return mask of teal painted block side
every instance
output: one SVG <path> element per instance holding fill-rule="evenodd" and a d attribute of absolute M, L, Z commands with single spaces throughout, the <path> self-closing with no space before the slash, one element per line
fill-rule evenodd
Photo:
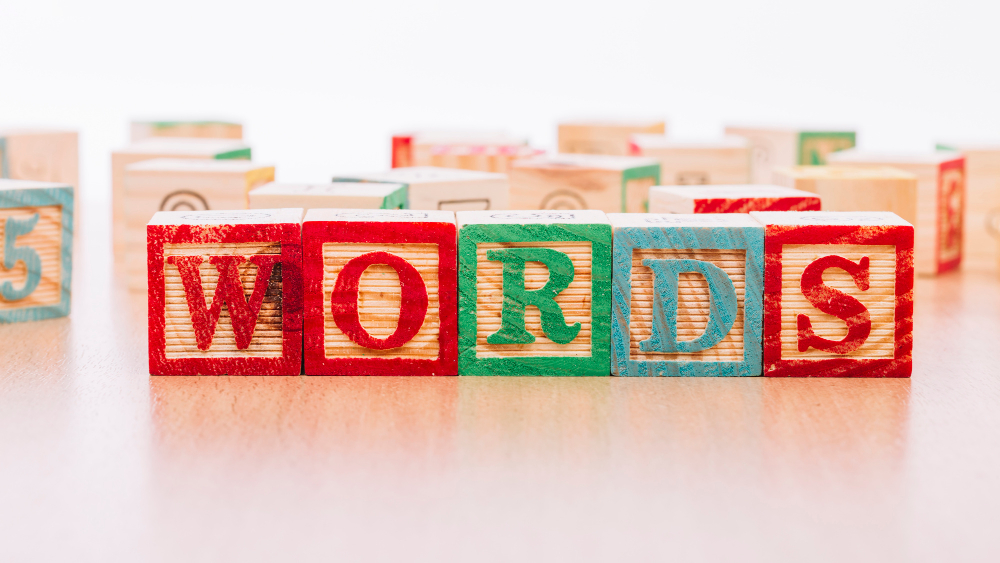
<path fill-rule="evenodd" d="M 624 376 L 761 376 L 762 346 L 764 236 L 763 226 L 683 226 L 684 219 L 660 215 L 648 215 L 645 219 L 649 226 L 623 226 L 614 228 L 612 350 L 612 373 Z M 637 249 L 741 249 L 746 251 L 743 331 L 744 345 L 743 360 L 738 362 L 673 360 L 643 361 L 630 359 L 631 276 L 633 251 Z M 653 336 L 639 344 L 642 351 L 653 351 L 689 353 L 712 347 L 725 337 L 732 326 L 735 312 L 735 291 L 729 276 L 709 262 L 666 259 L 656 261 L 666 268 L 672 268 L 672 272 L 653 270 L 657 274 L 673 273 L 674 277 L 654 276 L 654 293 L 661 302 L 654 301 L 653 322 Z M 676 331 L 676 317 L 671 316 L 669 307 L 677 308 L 677 289 L 662 281 L 676 278 L 678 271 L 699 271 L 709 280 L 712 303 L 709 323 L 704 335 L 695 341 L 678 342 L 670 336 Z M 701 262 L 702 266 L 687 262 Z"/>
<path fill-rule="evenodd" d="M 459 236 L 459 375 L 608 376 L 610 374 L 611 252 L 611 229 L 609 224 L 589 224 L 473 224 L 462 226 Z M 476 248 L 479 243 L 500 242 L 533 242 L 537 241 L 590 241 L 592 250 L 591 263 L 591 355 L 587 357 L 534 356 L 530 357 L 476 357 L 477 317 L 477 265 Z M 495 299 L 503 299 L 504 295 L 496 295 Z M 521 303 L 522 307 L 531 303 Z"/>
<path fill-rule="evenodd" d="M 0 310 L 0 323 L 31 321 L 67 316 L 70 310 L 70 296 L 72 273 L 72 248 L 74 209 L 74 195 L 72 186 L 59 187 L 33 188 L 5 190 L 0 189 L 0 208 L 5 209 L 11 208 L 36 207 L 59 205 L 62 209 L 62 216 L 60 251 L 61 270 L 60 289 L 60 303 L 52 305 Z"/>
<path fill-rule="evenodd" d="M 387 195 L 383 201 L 381 208 L 384 209 L 408 209 L 408 186 L 404 184 L 398 189 Z"/>

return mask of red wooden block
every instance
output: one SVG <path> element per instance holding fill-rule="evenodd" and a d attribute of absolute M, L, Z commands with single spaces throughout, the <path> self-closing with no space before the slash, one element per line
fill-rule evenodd
<path fill-rule="evenodd" d="M 751 216 L 765 225 L 764 312 L 764 376 L 910 377 L 912 366 L 913 263 L 914 227 L 891 212 L 752 212 Z"/>
<path fill-rule="evenodd" d="M 649 212 L 656 213 L 746 213 L 753 211 L 819 211 L 821 207 L 821 198 L 816 194 L 782 186 L 760 185 L 715 185 L 711 186 L 654 186 L 649 191 Z"/>
<path fill-rule="evenodd" d="M 457 375 L 457 233 L 454 213 L 449 211 L 361 210 L 311 209 L 306 216 L 303 229 L 304 261 L 305 367 L 307 375 Z"/>
<path fill-rule="evenodd" d="M 276 210 L 228 211 L 181 211 L 156 213 L 147 226 L 148 269 L 149 369 L 152 375 L 297 375 L 301 372 L 302 352 L 301 208 Z"/>

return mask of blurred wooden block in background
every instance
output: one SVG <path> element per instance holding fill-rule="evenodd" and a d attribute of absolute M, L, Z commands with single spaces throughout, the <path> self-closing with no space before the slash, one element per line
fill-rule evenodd
<path fill-rule="evenodd" d="M 660 185 L 745 184 L 750 182 L 750 143 L 745 138 L 732 136 L 710 141 L 694 141 L 676 140 L 664 135 L 639 134 L 632 136 L 631 147 L 631 155 L 653 157 L 660 161 L 661 168 Z"/>
<path fill-rule="evenodd" d="M 457 244 L 455 214 L 446 211 L 313 209 L 306 213 L 303 234 L 304 253 L 305 363 L 307 375 L 457 375 Z"/>
<path fill-rule="evenodd" d="M 830 155 L 829 163 L 839 166 L 864 167 L 870 168 L 890 166 L 917 175 L 917 194 L 915 254 L 915 269 L 918 274 L 933 275 L 956 269 L 961 265 L 963 251 L 963 220 L 965 204 L 965 159 L 961 154 L 947 151 L 935 151 L 903 153 L 886 153 L 853 149 Z"/>
<path fill-rule="evenodd" d="M 509 200 L 509 184 L 507 174 L 423 166 L 395 168 L 382 172 L 337 176 L 333 178 L 333 182 L 375 182 L 401 184 L 406 184 L 410 210 L 445 210 L 449 211 L 470 210 L 508 210 Z"/>
<path fill-rule="evenodd" d="M 66 183 L 58 183 L 0 179 L 0 323 L 41 320 L 69 315 L 70 309 L 74 207 L 74 188 Z"/>
<path fill-rule="evenodd" d="M 751 216 L 765 226 L 764 339 L 764 376 L 891 377 L 909 377 L 912 366 L 913 292 L 913 227 L 895 214 L 884 212 L 751 212 Z"/>
<path fill-rule="evenodd" d="M 79 186 L 78 132 L 74 131 L 38 129 L 13 129 L 0 131 L 0 178 L 49 182 L 69 185 L 75 188 Z"/>
<path fill-rule="evenodd" d="M 856 132 L 843 130 L 808 130 L 774 127 L 752 127 L 730 126 L 725 129 L 726 134 L 744 137 L 751 143 L 751 183 L 760 184 L 774 184 L 772 173 L 774 168 L 801 165 L 822 165 L 827 163 L 827 156 L 834 152 L 855 147 Z"/>
<path fill-rule="evenodd" d="M 717 213 L 747 213 L 751 211 L 819 211 L 821 207 L 821 199 L 817 194 L 786 187 L 751 184 L 724 186 L 654 186 L 649 190 L 649 213 L 682 213 L 686 214 Z"/>
<path fill-rule="evenodd" d="M 636 134 L 653 134 L 664 135 L 666 131 L 666 122 L 661 120 L 641 120 L 637 121 L 623 120 L 592 120 L 563 122 L 558 125 L 558 153 L 569 153 L 600 154 L 623 156 L 631 154 L 631 137 Z"/>
<path fill-rule="evenodd" d="M 247 208 L 247 194 L 251 189 L 274 180 L 275 168 L 243 160 L 177 159 L 152 159 L 128 165 L 125 171 L 125 209 L 126 219 L 125 246 L 125 266 L 130 289 L 141 290 L 146 289 L 146 225 L 158 211 L 242 210 Z"/>
<path fill-rule="evenodd" d="M 459 374 L 464 375 L 559 375 L 604 376 L 609 375 L 611 295 L 611 228 L 603 211 L 566 211 L 461 212 L 457 214 L 459 227 Z"/>
<path fill-rule="evenodd" d="M 963 222 L 963 247 L 962 268 L 971 271 L 1000 272 L 1000 143 L 947 142 L 937 144 L 938 150 L 951 150 L 961 152 L 966 159 L 966 193 L 965 214 Z"/>
<path fill-rule="evenodd" d="M 625 376 L 761 376 L 763 267 L 764 261 L 764 228 L 747 214 L 703 215 L 610 214 L 614 244 L 613 270 L 612 373 Z"/>
<path fill-rule="evenodd" d="M 392 139 L 392 168 L 426 166 L 506 173 L 509 169 L 512 160 L 537 156 L 545 152 L 529 147 L 526 138 L 512 136 L 502 132 L 459 132 L 428 131 L 395 135 Z"/>
<path fill-rule="evenodd" d="M 834 165 L 830 166 L 799 166 L 775 168 L 774 179 L 777 184 L 816 194 L 822 199 L 824 211 L 881 211 L 892 212 L 914 225 L 917 221 L 917 175 L 895 168 L 887 166 L 873 168 Z"/>
<path fill-rule="evenodd" d="M 140 161 L 158 158 L 240 160 L 249 160 L 251 156 L 251 149 L 241 141 L 224 139 L 154 138 L 150 138 L 136 143 L 112 153 L 112 196 L 113 242 L 116 255 L 124 251 L 126 226 L 124 177 L 126 166 Z"/>
<path fill-rule="evenodd" d="M 150 121 L 144 120 L 130 122 L 130 141 L 134 143 L 152 137 L 212 138 L 221 139 L 243 139 L 243 126 L 239 123 L 217 120 L 171 121 Z"/>
<path fill-rule="evenodd" d="M 275 210 L 191 211 L 157 212 L 147 226 L 149 294 L 148 298 L 149 370 L 151 375 L 300 375 L 302 358 L 302 326 L 301 231 L 302 209 Z"/>
<path fill-rule="evenodd" d="M 407 209 L 407 186 L 402 184 L 363 182 L 334 182 L 323 184 L 298 184 L 271 182 L 253 189 L 249 193 L 249 209 L 265 209 L 299 207 L 306 209 L 321 208 L 356 209 Z"/>
<path fill-rule="evenodd" d="M 545 157 L 515 161 L 510 172 L 510 205 L 512 209 L 531 210 L 541 209 L 560 210 L 580 210 L 591 209 L 609 212 L 642 212 L 646 211 L 648 191 L 650 187 L 660 182 L 660 165 L 657 159 L 648 157 L 618 156 L 583 154 L 559 154 Z"/>

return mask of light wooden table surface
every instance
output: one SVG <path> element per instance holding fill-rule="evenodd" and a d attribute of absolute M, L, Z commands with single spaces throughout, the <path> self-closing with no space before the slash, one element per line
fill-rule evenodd
<path fill-rule="evenodd" d="M 146 369 L 145 296 L 130 296 L 114 278 L 104 206 L 89 204 L 75 258 L 72 317 L 0 328 L 0 561 L 300 561 L 304 560 L 481 561 L 541 560 L 908 561 L 1000 560 L 1000 368 L 995 360 L 1000 339 L 1000 282 L 987 275 L 950 275 L 917 281 L 913 380 L 637 379 L 611 378 L 194 378 L 150 378 Z"/>

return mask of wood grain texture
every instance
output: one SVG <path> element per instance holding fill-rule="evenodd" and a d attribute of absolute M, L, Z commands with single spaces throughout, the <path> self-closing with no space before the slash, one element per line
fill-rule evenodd
<path fill-rule="evenodd" d="M 880 167 L 868 168 L 849 166 L 794 166 L 774 169 L 774 180 L 776 184 L 817 194 L 822 201 L 823 211 L 882 211 L 893 212 L 912 224 L 917 225 L 917 175 L 892 167 Z"/>
<path fill-rule="evenodd" d="M 657 120 L 631 122 L 625 121 L 597 121 L 563 122 L 558 125 L 558 152 L 563 153 L 574 153 L 620 155 L 629 155 L 631 151 L 631 136 L 635 134 L 666 134 L 666 122 Z"/>
<path fill-rule="evenodd" d="M 0 131 L 0 141 L 3 165 L 0 169 L 0 177 L 14 179 L 50 182 L 70 185 L 75 188 L 79 186 L 79 148 L 78 133 L 74 131 L 22 130 Z"/>
<path fill-rule="evenodd" d="M 637 157 L 610 157 L 602 155 L 554 155 L 554 156 L 516 161 L 510 171 L 510 205 L 512 209 L 578 210 L 595 209 L 607 212 L 644 212 L 647 208 L 647 194 L 649 187 L 659 182 L 659 166 L 654 159 Z"/>
<path fill-rule="evenodd" d="M 631 137 L 631 154 L 638 156 L 650 156 L 659 159 L 661 167 L 660 185 L 747 184 L 750 180 L 751 152 L 749 142 L 740 137 L 728 137 L 713 141 L 695 142 L 676 141 L 667 136 L 638 134 Z"/>

